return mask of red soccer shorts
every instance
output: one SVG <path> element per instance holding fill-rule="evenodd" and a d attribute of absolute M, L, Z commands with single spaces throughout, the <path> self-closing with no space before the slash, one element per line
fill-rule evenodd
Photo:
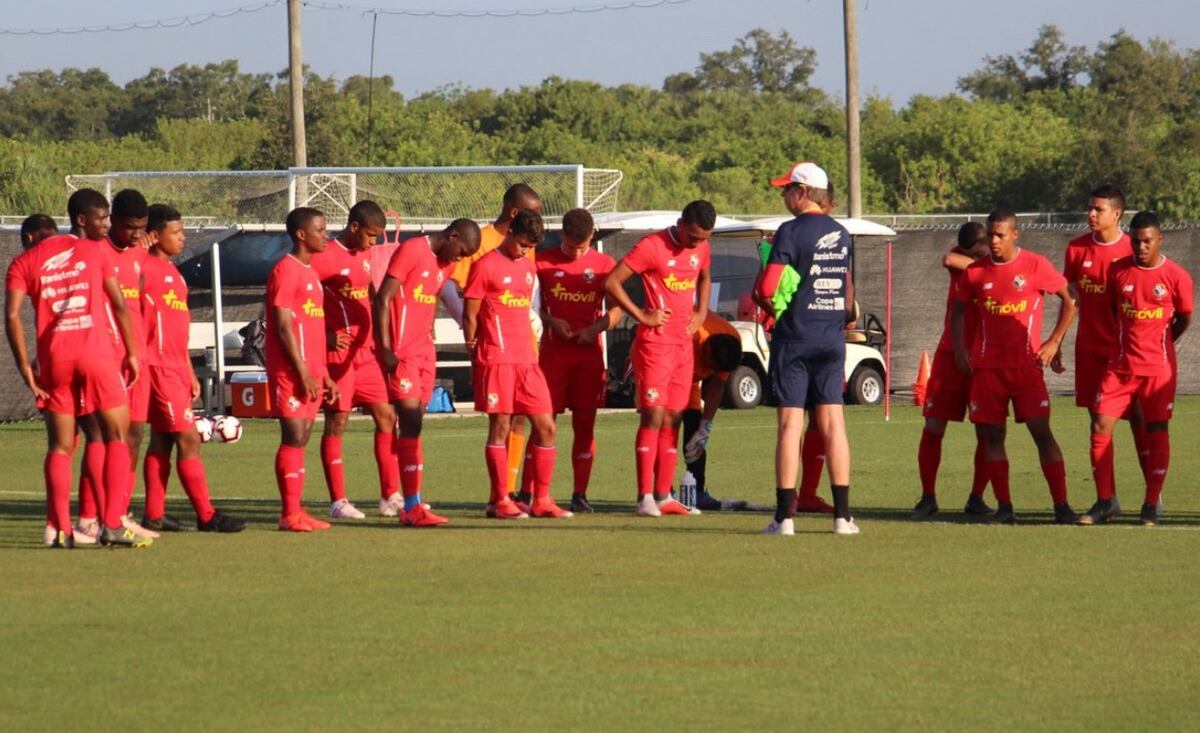
<path fill-rule="evenodd" d="M 273 406 L 274 416 L 278 418 L 291 418 L 309 420 L 315 420 L 321 408 L 321 398 L 311 399 L 307 396 L 306 391 L 293 372 L 268 373 L 268 387 L 274 399 Z"/>
<path fill-rule="evenodd" d="M 423 406 L 429 403 L 435 386 L 436 370 L 436 358 L 434 350 L 426 350 L 421 352 L 411 353 L 400 359 L 396 370 L 387 377 L 386 392 L 391 401 L 395 402 L 415 398 L 419 398 Z"/>
<path fill-rule="evenodd" d="M 1106 351 L 1085 350 L 1077 348 L 1075 352 L 1075 406 L 1091 409 L 1095 404 L 1099 391 L 1100 385 L 1104 378 L 1111 354 Z"/>
<path fill-rule="evenodd" d="M 194 424 L 194 416 L 192 408 L 191 376 L 187 369 L 174 367 L 151 366 L 146 380 L 150 388 L 148 418 L 153 430 L 160 433 L 180 433 L 191 429 Z"/>
<path fill-rule="evenodd" d="M 40 365 L 39 383 L 49 395 L 44 407 L 50 413 L 84 415 L 126 405 L 128 400 L 118 361 L 111 359 L 82 359 L 70 361 Z"/>
<path fill-rule="evenodd" d="M 544 374 L 538 364 L 493 364 L 474 367 L 475 410 L 489 414 L 516 414 L 531 415 L 552 413 L 553 405 Z"/>
<path fill-rule="evenodd" d="M 1107 371 L 1100 384 L 1092 409 L 1098 414 L 1121 417 L 1125 415 L 1135 400 L 1140 407 L 1145 422 L 1165 422 L 1171 419 L 1173 412 L 1176 384 L 1176 376 L 1139 376 Z"/>
<path fill-rule="evenodd" d="M 151 394 L 151 386 L 148 366 L 143 362 L 140 376 L 137 382 L 127 388 L 127 393 L 130 415 L 130 423 L 147 423 Z"/>
<path fill-rule="evenodd" d="M 935 355 L 932 366 L 922 413 L 924 417 L 938 420 L 960 422 L 964 420 L 971 394 L 970 389 L 971 377 L 957 368 L 953 351 L 939 350 Z"/>
<path fill-rule="evenodd" d="M 601 350 L 598 346 L 584 347 L 561 346 L 549 344 L 541 352 L 539 360 L 548 385 L 555 414 L 562 413 L 569 408 L 573 410 L 593 410 L 603 407 L 605 403 L 606 374 Z"/>
<path fill-rule="evenodd" d="M 329 375 L 338 387 L 339 395 L 337 402 L 331 405 L 337 412 L 350 412 L 354 406 L 388 403 L 388 389 L 381 367 L 372 354 L 363 358 L 341 363 L 328 361 Z"/>
<path fill-rule="evenodd" d="M 648 344 L 640 339 L 635 339 L 631 357 L 636 385 L 636 402 L 639 410 L 660 407 L 675 411 L 686 410 L 691 392 L 694 358 L 692 344 Z"/>
<path fill-rule="evenodd" d="M 1015 419 L 1019 422 L 1050 416 L 1050 402 L 1042 371 L 1036 367 L 1024 367 L 975 370 L 970 381 L 970 416 L 973 423 L 996 425 L 1004 424 L 1008 416 L 1008 402 L 1012 402 Z"/>

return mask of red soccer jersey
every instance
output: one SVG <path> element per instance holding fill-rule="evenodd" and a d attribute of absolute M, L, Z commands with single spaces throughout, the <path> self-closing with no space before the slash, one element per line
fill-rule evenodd
<path fill-rule="evenodd" d="M 147 250 L 140 245 L 132 245 L 124 249 L 117 248 L 109 239 L 110 254 L 129 316 L 135 343 L 142 344 L 146 343 L 145 326 L 142 312 L 141 289 L 142 268 L 148 256 Z M 124 355 L 124 346 L 116 329 L 115 323 L 111 323 L 112 335 L 116 344 L 116 350 L 119 355 Z"/>
<path fill-rule="evenodd" d="M 188 347 L 190 324 L 190 314 L 188 306 L 188 289 L 181 274 L 172 262 L 150 255 L 143 264 L 142 312 L 146 327 L 146 357 L 148 365 L 177 368 L 191 365 Z"/>
<path fill-rule="evenodd" d="M 1069 283 L 1075 284 L 1078 294 L 1078 328 L 1076 338 L 1076 350 L 1109 354 L 1116 347 L 1115 337 L 1117 326 L 1111 306 L 1111 299 L 1106 291 L 1110 270 L 1115 262 L 1132 256 L 1131 237 L 1125 232 L 1113 243 L 1099 243 L 1089 232 L 1069 242 L 1066 253 L 1063 273 Z"/>
<path fill-rule="evenodd" d="M 471 267 L 464 298 L 482 300 L 478 321 L 476 356 L 478 364 L 537 364 L 537 358 L 529 313 L 536 279 L 535 264 L 526 257 L 511 259 L 498 248 L 478 261 Z"/>
<path fill-rule="evenodd" d="M 1066 280 L 1045 257 L 1020 248 L 1016 257 L 1007 263 L 994 262 L 990 257 L 970 265 L 959 282 L 958 299 L 975 307 L 979 320 L 972 350 L 971 363 L 976 369 L 994 369 L 1031 366 L 1041 341 L 1041 326 L 1044 309 L 1043 293 L 1054 293 L 1066 286 Z"/>
<path fill-rule="evenodd" d="M 1171 376 L 1175 370 L 1175 352 L 1171 332 L 1171 324 L 1175 313 L 1191 313 L 1193 309 L 1193 280 L 1186 270 L 1164 256 L 1158 266 L 1151 268 L 1139 267 L 1132 258 L 1113 264 L 1109 278 L 1110 306 L 1114 309 L 1117 326 L 1116 347 L 1109 365 L 1114 371 L 1139 376 Z"/>
<path fill-rule="evenodd" d="M 633 270 L 641 275 L 646 299 L 645 306 L 647 310 L 669 309 L 672 315 L 666 325 L 652 329 L 639 328 L 638 337 L 648 343 L 690 344 L 693 338 L 686 330 L 694 310 L 700 271 L 708 269 L 710 261 L 710 249 L 707 241 L 693 248 L 682 247 L 676 242 L 673 227 L 642 238 L 622 260 Z"/>
<path fill-rule="evenodd" d="M 331 239 L 324 251 L 313 255 L 310 264 L 323 285 L 327 332 L 342 332 L 350 336 L 350 347 L 345 350 L 334 350 L 335 343 L 328 344 L 331 349 L 327 355 L 329 362 L 340 363 L 371 356 L 374 344 L 371 321 L 370 288 L 372 284 L 370 255 L 368 251 L 352 251 L 336 239 Z"/>
<path fill-rule="evenodd" d="M 400 355 L 429 350 L 433 344 L 432 332 L 437 310 L 438 296 L 445 282 L 454 270 L 457 263 L 451 263 L 441 268 L 427 236 L 406 239 L 395 251 L 385 273 L 400 282 L 400 288 L 390 304 L 390 326 L 393 351 Z"/>
<path fill-rule="evenodd" d="M 37 360 L 44 370 L 51 363 L 118 356 L 110 334 L 108 299 L 103 289 L 104 278 L 117 276 L 110 255 L 111 250 L 105 242 L 79 239 L 71 235 L 57 235 L 49 238 L 20 254 L 8 265 L 6 289 L 23 291 L 30 297 L 36 316 Z"/>
<path fill-rule="evenodd" d="M 267 371 L 274 374 L 286 374 L 299 380 L 278 335 L 274 312 L 277 307 L 291 309 L 293 332 L 309 374 L 318 378 L 327 375 L 326 362 L 325 314 L 322 287 L 316 271 L 289 253 L 279 261 L 269 276 L 266 293 L 266 333 L 265 354 Z"/>
<path fill-rule="evenodd" d="M 944 325 L 942 335 L 937 347 L 938 351 L 953 352 L 953 344 L 950 325 L 950 315 L 953 304 L 957 298 L 957 293 L 964 271 L 951 269 L 948 272 L 950 280 L 947 292 L 946 307 L 944 318 Z M 969 348 L 974 342 L 974 338 L 977 328 L 978 317 L 974 309 L 969 308 L 964 311 L 964 330 L 963 341 Z M 961 253 L 960 249 L 955 251 Z"/>
<path fill-rule="evenodd" d="M 566 321 L 574 332 L 593 324 L 604 312 L 604 280 L 615 267 L 615 260 L 591 247 L 578 260 L 568 256 L 560 246 L 537 253 L 536 264 L 543 307 L 550 315 Z M 556 343 L 560 341 L 548 328 L 545 332 L 545 338 L 548 343 Z M 596 346 L 600 343 L 597 337 Z"/>

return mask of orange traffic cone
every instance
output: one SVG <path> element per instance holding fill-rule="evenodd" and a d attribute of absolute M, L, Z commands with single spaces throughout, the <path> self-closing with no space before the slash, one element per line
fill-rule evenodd
<path fill-rule="evenodd" d="M 927 387 L 931 371 L 931 366 L 927 350 L 922 352 L 916 381 L 913 386 L 914 400 L 914 404 L 921 407 L 925 402 Z"/>

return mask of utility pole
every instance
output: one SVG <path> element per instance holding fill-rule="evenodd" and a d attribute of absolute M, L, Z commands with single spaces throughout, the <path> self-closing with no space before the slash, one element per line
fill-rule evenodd
<path fill-rule="evenodd" d="M 862 216 L 861 185 L 860 102 L 857 43 L 856 0 L 843 0 L 844 14 L 846 87 L 848 198 L 849 217 L 858 217 Z"/>
<path fill-rule="evenodd" d="M 292 131 L 292 151 L 293 167 L 307 167 L 304 108 L 301 20 L 301 0 L 288 0 L 289 74 L 289 88 Z"/>

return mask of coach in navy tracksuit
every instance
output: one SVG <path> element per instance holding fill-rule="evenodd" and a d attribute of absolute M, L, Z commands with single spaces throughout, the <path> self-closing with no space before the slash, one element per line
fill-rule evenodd
<path fill-rule="evenodd" d="M 783 312 L 777 316 L 771 347 L 769 374 L 778 402 L 778 433 L 776 451 L 777 506 L 775 518 L 765 530 L 766 534 L 793 535 L 793 518 L 806 404 L 813 405 L 818 429 L 824 439 L 834 502 L 834 533 L 855 535 L 859 531 L 851 516 L 848 502 L 850 461 L 842 404 L 845 357 L 844 329 L 853 311 L 854 293 L 851 272 L 853 242 L 847 230 L 823 211 L 830 197 L 827 173 L 811 162 L 799 162 L 787 174 L 773 180 L 771 185 L 780 188 L 786 207 L 797 217 L 779 227 L 765 268 L 756 286 L 758 298 L 771 301 L 782 283 L 795 282 L 798 276 L 799 284 Z"/>

